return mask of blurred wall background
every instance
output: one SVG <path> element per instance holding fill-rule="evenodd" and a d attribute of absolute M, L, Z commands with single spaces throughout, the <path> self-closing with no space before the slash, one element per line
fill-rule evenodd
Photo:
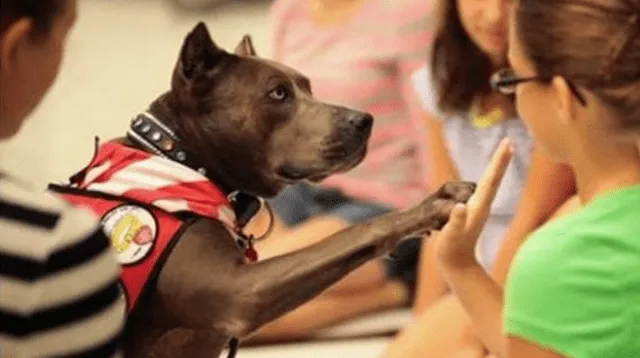
<path fill-rule="evenodd" d="M 168 89 L 170 76 L 184 37 L 198 21 L 205 21 L 218 45 L 232 51 L 244 33 L 252 34 L 259 55 L 267 57 L 271 55 L 268 10 L 270 2 L 266 0 L 230 1 L 206 12 L 187 12 L 178 10 L 169 0 L 79 0 L 79 19 L 69 39 L 62 71 L 53 89 L 16 138 L 8 142 L 0 143 L 0 167 L 40 187 L 52 181 L 66 181 L 69 176 L 87 164 L 93 154 L 94 136 L 98 135 L 103 141 L 124 134 L 131 118 L 141 111 L 158 95 Z"/>

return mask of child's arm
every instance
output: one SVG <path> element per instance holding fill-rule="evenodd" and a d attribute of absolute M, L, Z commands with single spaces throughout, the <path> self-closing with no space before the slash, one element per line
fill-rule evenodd
<path fill-rule="evenodd" d="M 417 315 L 423 312 L 437 300 L 443 296 L 446 291 L 446 285 L 436 266 L 432 240 L 426 240 L 423 245 L 421 250 L 418 271 L 418 276 L 416 288 L 416 296 L 414 306 L 414 311 Z M 448 181 L 458 179 L 459 175 L 446 146 L 446 141 L 442 129 L 442 123 L 431 114 L 427 114 L 425 120 L 428 132 L 427 140 L 431 179 L 432 186 L 436 188 Z"/>
<path fill-rule="evenodd" d="M 507 231 L 492 271 L 493 278 L 500 284 L 504 285 L 510 264 L 518 249 L 528 235 L 548 220 L 551 216 L 569 197 L 575 193 L 575 185 L 573 173 L 568 166 L 556 162 L 548 158 L 536 147 L 533 151 L 526 182 L 522 192 L 519 204 L 513 220 Z"/>
<path fill-rule="evenodd" d="M 418 94 L 422 92 L 423 88 L 415 88 L 430 85 L 415 78 L 415 70 L 425 66 L 432 41 L 433 33 L 433 21 L 434 12 L 430 3 L 417 0 L 405 3 L 403 11 L 397 15 L 398 23 L 397 27 L 396 52 L 398 57 L 397 68 L 398 79 L 401 84 L 401 93 L 404 100 L 413 129 L 412 133 L 417 146 L 420 165 L 420 179 L 424 184 L 425 192 L 436 189 L 448 181 L 458 179 L 458 173 L 448 152 L 442 130 L 442 124 L 436 115 L 427 110 L 420 103 Z M 428 239 L 422 246 L 418 268 L 416 295 L 414 305 L 414 310 L 417 315 L 422 312 L 445 293 L 445 284 L 435 266 L 432 247 Z M 422 98 L 423 102 L 430 101 Z"/>
<path fill-rule="evenodd" d="M 507 348 L 507 357 L 511 357 L 544 358 L 563 358 L 564 356 L 556 353 L 532 343 L 521 339 L 512 337 L 508 337 Z"/>
<path fill-rule="evenodd" d="M 428 152 L 431 177 L 433 188 L 437 188 L 449 181 L 459 179 L 459 173 L 450 155 L 444 133 L 442 120 L 438 119 L 435 115 L 425 114 L 425 120 L 428 133 L 427 134 Z"/>
<path fill-rule="evenodd" d="M 521 203 L 508 237 L 510 248 L 508 258 L 503 252 L 502 267 L 505 276 L 511 259 L 528 234 L 536 229 L 551 216 L 554 211 L 570 196 L 573 190 L 573 177 L 566 167 L 554 163 L 540 153 L 538 149 L 534 149 L 532 164 L 529 170 L 527 182 L 521 196 Z M 460 299 L 471 318 L 477 334 L 490 351 L 499 356 L 506 357 L 507 349 L 502 331 L 503 299 L 502 282 L 492 279 L 478 263 L 461 266 L 443 264 L 443 274 L 452 286 L 456 296 Z M 470 234 L 461 235 L 458 233 L 448 235 L 450 240 L 461 240 Z M 474 231 L 469 237 L 475 236 Z"/>
<path fill-rule="evenodd" d="M 491 205 L 509 164 L 513 153 L 512 144 L 507 140 L 503 140 L 479 181 L 475 193 L 466 205 L 457 205 L 452 211 L 448 222 L 442 230 L 432 237 L 435 242 L 435 249 L 438 260 L 438 266 L 441 270 L 444 278 L 471 318 L 474 327 L 477 333 L 488 348 L 499 356 L 503 356 L 506 346 L 502 331 L 502 309 L 503 295 L 502 288 L 488 274 L 477 260 L 475 253 L 475 247 L 491 210 Z"/>

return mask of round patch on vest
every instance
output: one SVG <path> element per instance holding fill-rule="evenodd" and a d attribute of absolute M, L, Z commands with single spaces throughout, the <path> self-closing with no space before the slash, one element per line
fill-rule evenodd
<path fill-rule="evenodd" d="M 157 237 L 158 225 L 156 220 L 149 210 L 139 206 L 133 205 L 123 205 L 115 208 L 108 212 L 102 219 L 102 226 L 107 236 L 110 240 L 119 263 L 123 265 L 130 265 L 138 263 L 149 255 L 152 251 L 153 246 Z"/>

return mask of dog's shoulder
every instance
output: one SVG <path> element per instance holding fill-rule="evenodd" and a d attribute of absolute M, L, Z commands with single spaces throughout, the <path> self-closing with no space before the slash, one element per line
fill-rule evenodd
<path fill-rule="evenodd" d="M 193 249 L 199 252 L 204 252 L 198 250 L 210 250 L 215 251 L 216 256 L 234 256 L 242 257 L 236 243 L 232 231 L 224 224 L 220 221 L 204 218 L 198 218 L 192 220 L 184 226 L 179 239 L 182 245 L 193 246 Z"/>

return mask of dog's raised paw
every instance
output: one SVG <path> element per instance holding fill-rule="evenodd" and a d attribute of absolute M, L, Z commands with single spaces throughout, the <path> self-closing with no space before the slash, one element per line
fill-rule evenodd
<path fill-rule="evenodd" d="M 435 193 L 437 198 L 447 200 L 451 200 L 457 203 L 465 203 L 468 201 L 475 191 L 477 186 L 474 182 L 460 181 L 450 181 L 445 184 Z"/>
<path fill-rule="evenodd" d="M 422 218 L 423 229 L 422 234 L 426 233 L 432 230 L 439 230 L 448 222 L 451 211 L 456 203 L 466 203 L 476 190 L 476 184 L 471 182 L 459 181 L 452 181 L 445 184 L 437 191 L 425 200 L 417 207 L 419 214 Z"/>

